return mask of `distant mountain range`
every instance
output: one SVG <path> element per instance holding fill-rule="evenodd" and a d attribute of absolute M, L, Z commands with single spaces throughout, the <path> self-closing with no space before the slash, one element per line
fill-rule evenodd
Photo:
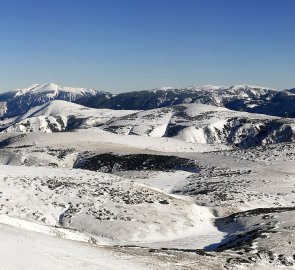
<path fill-rule="evenodd" d="M 53 100 L 63 100 L 94 108 L 104 108 L 118 110 L 146 110 L 181 104 L 196 103 L 212 105 L 227 108 L 233 110 L 244 111 L 286 117 L 295 117 L 295 109 L 293 105 L 295 98 L 295 89 L 284 90 L 282 91 L 264 87 L 245 85 L 237 85 L 228 87 L 224 86 L 216 86 L 208 85 L 196 87 L 178 88 L 168 87 L 114 94 L 109 92 L 99 91 L 94 89 L 66 87 L 59 86 L 53 83 L 47 84 L 36 84 L 23 89 L 19 89 L 0 94 L 0 118 L 4 118 L 16 116 L 26 112 L 33 107 L 41 105 Z"/>
<path fill-rule="evenodd" d="M 252 86 L 234 86 L 228 87 L 208 86 L 181 88 L 173 88 L 169 87 L 150 90 L 146 90 L 123 93 L 117 95 L 92 89 L 67 87 L 62 87 L 50 82 L 49 84 L 36 84 L 23 89 L 19 89 L 1 94 L 0 95 L 0 118 L 11 117 L 27 112 L 32 107 L 41 105 L 53 100 L 62 100 L 72 102 L 94 108 L 122 109 L 127 110 L 144 110 L 158 108 L 186 103 L 199 103 L 225 107 L 231 109 L 246 110 L 262 104 L 268 103 L 279 91 L 267 88 Z"/>
<path fill-rule="evenodd" d="M 182 88 L 160 88 L 149 90 L 136 91 L 114 95 L 111 98 L 106 100 L 94 99 L 89 103 L 89 106 L 99 108 L 123 109 L 136 110 L 145 110 L 181 104 L 196 103 L 218 106 L 222 106 L 231 109 L 244 110 L 249 107 L 253 107 L 264 103 L 270 101 L 272 97 L 276 95 L 278 91 L 273 89 L 261 87 L 238 85 L 229 87 L 205 85 L 206 86 Z"/>

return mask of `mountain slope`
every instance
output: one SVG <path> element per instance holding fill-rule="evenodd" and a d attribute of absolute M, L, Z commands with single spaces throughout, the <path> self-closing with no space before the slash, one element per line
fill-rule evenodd
<path fill-rule="evenodd" d="M 134 111 L 115 110 L 103 109 L 93 109 L 65 101 L 55 100 L 32 108 L 29 111 L 14 120 L 14 123 L 7 127 L 3 132 L 52 132 L 67 131 L 79 128 L 87 128 L 104 123 L 114 117 L 118 117 L 133 113 Z"/>
<path fill-rule="evenodd" d="M 57 85 L 53 83 L 47 84 L 36 84 L 26 88 L 0 94 L 0 119 L 16 116 L 22 114 L 26 112 L 33 107 L 41 105 L 46 103 L 52 100 L 62 100 L 79 103 L 87 103 L 86 101 L 92 98 L 101 99 L 107 98 L 112 94 L 91 89 L 81 88 L 62 87 Z"/>
<path fill-rule="evenodd" d="M 271 115 L 276 116 L 285 117 L 289 117 L 294 118 L 295 116 L 295 109 L 294 105 L 295 99 L 295 89 L 291 89 L 287 90 L 281 91 L 275 95 L 267 102 L 263 102 L 263 103 L 252 108 L 248 108 L 248 111 L 258 113 Z"/>
<path fill-rule="evenodd" d="M 103 108 L 137 110 L 144 110 L 157 108 L 186 103 L 199 103 L 226 107 L 226 108 L 239 110 L 254 106 L 269 100 L 279 91 L 273 89 L 255 86 L 239 85 L 229 87 L 221 86 L 214 86 L 206 85 L 198 87 L 178 88 L 167 87 L 149 90 L 136 91 L 118 94 L 113 96 L 109 99 L 102 100 L 98 98 L 92 99 L 88 105 L 92 107 Z"/>
<path fill-rule="evenodd" d="M 287 141 L 293 141 L 295 137 L 295 125 L 291 119 L 285 119 L 250 113 L 232 111 L 224 108 L 200 104 L 183 104 L 174 106 L 134 113 L 129 115 L 113 119 L 101 126 L 102 129 L 116 133 L 156 137 L 171 137 L 194 143 L 215 144 L 222 143 L 233 144 L 239 147 L 250 147 L 254 146 Z"/>
<path fill-rule="evenodd" d="M 1 190 L 5 191 L 5 195 L 1 195 L 0 199 L 1 203 L 5 201 L 5 207 L 0 209 L 0 221 L 4 216 L 31 221 L 43 225 L 55 226 L 55 228 L 64 228 L 78 231 L 94 238 L 94 242 L 103 244 L 107 243 L 134 244 L 139 241 L 146 242 L 162 241 L 180 238 L 192 235 L 204 235 L 217 232 L 211 221 L 214 217 L 208 208 L 195 205 L 188 201 L 165 194 L 145 185 L 130 181 L 114 175 L 78 170 L 42 168 L 26 167 L 0 166 L 0 182 Z"/>

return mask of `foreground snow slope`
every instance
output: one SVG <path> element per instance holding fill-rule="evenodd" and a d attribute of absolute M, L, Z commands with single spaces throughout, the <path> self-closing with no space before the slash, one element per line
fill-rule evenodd
<path fill-rule="evenodd" d="M 79 132 L 45 133 L 12 133 L 10 134 L 0 133 L 0 146 L 25 148 L 29 146 L 50 148 L 51 147 L 59 147 L 62 149 L 74 149 L 88 151 L 106 152 L 119 151 L 123 153 L 136 152 L 166 152 L 170 153 L 175 152 L 204 152 L 215 151 L 225 149 L 231 149 L 231 147 L 220 144 L 213 145 L 189 143 L 171 138 L 159 138 L 145 137 L 116 134 L 104 131 L 98 128 L 93 129 L 79 130 Z"/>
<path fill-rule="evenodd" d="M 213 253 L 207 253 L 200 251 L 192 252 L 188 252 L 169 250 L 142 248 L 99 247 L 79 242 L 66 240 L 37 233 L 30 231 L 4 225 L 0 225 L 0 258 L 1 262 L 0 269 L 7 270 L 30 270 L 34 269 L 51 270 L 55 269 L 64 270 L 71 269 L 78 270 L 116 270 L 120 269 L 125 270 L 133 269 L 144 270 L 177 270 L 181 269 L 192 270 L 218 270 L 226 268 L 231 269 L 272 270 L 274 266 L 266 261 L 256 261 L 255 266 L 250 263 L 246 264 L 240 264 L 239 261 L 245 261 L 247 254 L 242 256 L 229 251 L 225 253 L 221 252 Z M 283 269 L 292 269 L 287 267 L 286 268 L 276 260 L 276 267 Z"/>
<path fill-rule="evenodd" d="M 142 260 L 152 265 L 152 269 L 236 269 L 294 269 L 294 205 L 295 197 L 294 174 L 295 146 L 292 142 L 253 148 L 209 153 L 198 153 L 194 151 L 180 151 L 168 154 L 197 161 L 199 169 L 197 172 L 165 171 L 121 171 L 117 174 L 125 178 L 117 177 L 112 174 L 104 174 L 88 171 L 17 166 L 0 166 L 1 215 L 0 222 L 24 227 L 67 238 L 74 237 L 86 242 L 116 244 L 128 244 L 146 247 L 109 247 L 127 255 L 133 261 Z M 71 136 L 78 133 L 55 134 L 1 134 L 2 138 L 7 145 L 0 152 L 15 153 L 25 159 L 34 153 L 36 158 L 42 159 L 42 155 L 65 160 L 75 153 L 68 152 L 70 144 L 75 144 L 74 149 L 77 152 L 92 148 L 101 153 L 108 153 L 111 148 L 115 151 L 129 151 L 131 157 L 149 151 L 143 148 L 130 148 L 126 142 L 123 149 L 114 144 L 110 144 L 101 150 L 103 143 L 97 144 L 86 136 L 80 146 L 70 137 L 68 142 L 63 135 Z M 34 223 L 25 226 L 24 219 Z M 81 253 L 78 257 L 80 262 L 85 260 Z M 208 220 L 215 220 L 216 229 Z M 208 252 L 195 250 L 202 247 Z M 194 208 L 194 204 L 206 206 Z M 46 141 L 51 142 L 50 147 L 46 146 Z M 209 212 L 207 206 L 211 209 L 215 217 Z M 156 138 L 147 138 L 154 142 Z M 218 252 L 209 252 L 217 248 Z M 122 260 L 122 268 L 126 264 Z M 94 131 L 93 136 L 99 135 Z M 46 261 L 48 257 L 41 257 Z M 9 156 L 6 161 L 10 163 Z"/>
<path fill-rule="evenodd" d="M 153 269 L 136 262 L 136 258 L 132 259 L 130 255 L 124 256 L 100 247 L 95 247 L 84 243 L 66 240 L 37 233 L 22 229 L 4 225 L 0 225 L 0 260 L 1 262 L 0 269 L 11 270 L 30 270 L 34 269 L 51 270 L 55 269 L 64 270 L 70 269 L 77 270 L 81 270 L 85 269 L 90 270 L 114 270 L 123 269 L 121 270 L 137 269 L 141 270 L 146 269 Z"/>
<path fill-rule="evenodd" d="M 150 187 L 115 176 L 108 174 L 78 170 L 57 169 L 7 166 L 0 166 L 0 197 L 1 205 L 0 214 L 12 217 L 36 222 L 41 224 L 60 227 L 75 230 L 91 236 L 99 243 L 115 243 L 126 244 L 172 240 L 190 236 L 194 237 L 216 233 L 217 240 L 222 238 L 222 234 L 218 234 L 212 223 L 213 216 L 207 208 L 194 205 L 188 201 L 176 198 L 155 190 Z M 195 243 L 196 248 L 209 244 L 205 242 Z"/>

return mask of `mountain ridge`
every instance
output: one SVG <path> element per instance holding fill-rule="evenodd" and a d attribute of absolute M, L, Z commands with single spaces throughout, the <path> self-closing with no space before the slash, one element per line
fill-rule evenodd
<path fill-rule="evenodd" d="M 45 84 L 35 84 L 25 88 L 21 89 L 17 89 L 13 91 L 9 91 L 5 93 L 0 94 L 0 119 L 17 116 L 26 112 L 31 108 L 37 106 L 44 104 L 52 100 L 63 100 L 72 102 L 79 103 L 78 100 L 84 101 L 84 99 L 88 100 L 95 97 L 106 98 L 112 94 L 103 91 L 99 91 L 94 89 L 84 88 L 62 87 L 56 84 L 52 83 L 47 83 Z"/>
<path fill-rule="evenodd" d="M 98 99 L 93 99 L 89 102 L 88 106 L 96 108 L 126 109 L 131 110 L 143 110 L 152 109 L 186 103 L 200 103 L 218 106 L 223 106 L 229 109 L 236 109 L 242 106 L 247 107 L 248 103 L 253 103 L 255 106 L 271 99 L 271 98 L 280 91 L 269 88 L 244 85 L 231 86 L 229 87 L 204 85 L 206 86 L 195 86 L 179 88 L 174 88 L 168 87 L 164 89 L 162 88 L 155 88 L 155 89 L 127 92 L 114 95 L 109 99 L 104 100 Z"/>

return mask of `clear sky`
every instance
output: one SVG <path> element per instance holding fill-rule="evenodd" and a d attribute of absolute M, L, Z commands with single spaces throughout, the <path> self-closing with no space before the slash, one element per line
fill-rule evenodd
<path fill-rule="evenodd" d="M 240 84 L 250 84 L 267 86 L 277 88 L 288 88 L 295 87 L 295 0 L 0 0 L 0 92 L 37 83 L 53 82 L 66 86 L 92 87 L 117 92 L 166 86 L 185 86 L 207 84 L 227 85 Z"/>

